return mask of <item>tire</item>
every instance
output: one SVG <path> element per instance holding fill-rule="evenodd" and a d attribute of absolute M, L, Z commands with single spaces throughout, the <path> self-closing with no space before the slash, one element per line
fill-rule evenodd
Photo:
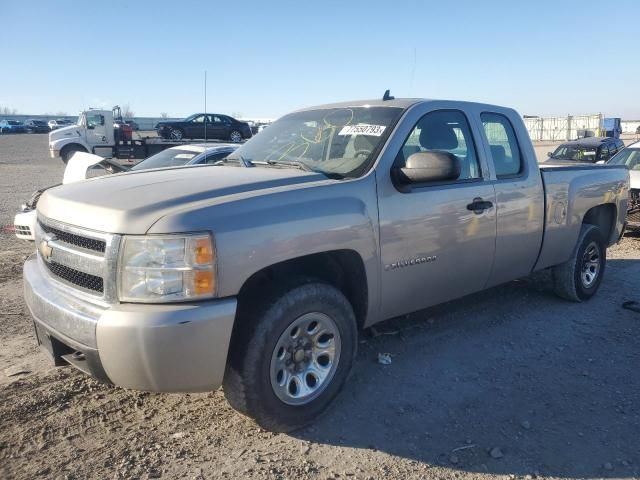
<path fill-rule="evenodd" d="M 588 300 L 595 295 L 602 281 L 606 265 L 606 242 L 600 229 L 594 225 L 583 224 L 573 255 L 568 261 L 553 268 L 553 278 L 555 294 L 570 301 L 580 302 Z"/>
<path fill-rule="evenodd" d="M 60 155 L 63 162 L 66 165 L 71 157 L 77 152 L 86 152 L 85 148 L 79 145 L 72 144 L 63 148 Z"/>
<path fill-rule="evenodd" d="M 182 129 L 178 128 L 172 128 L 169 133 L 169 139 L 174 140 L 182 140 L 184 137 L 184 132 Z"/>
<path fill-rule="evenodd" d="M 339 290 L 330 285 L 312 280 L 299 281 L 295 287 L 275 289 L 251 312 L 247 312 L 238 320 L 242 323 L 234 331 L 223 386 L 225 397 L 233 408 L 252 418 L 264 429 L 276 432 L 287 432 L 304 426 L 313 421 L 328 408 L 343 386 L 351 370 L 357 347 L 357 330 L 355 316 L 351 305 Z"/>
<path fill-rule="evenodd" d="M 234 143 L 238 143 L 242 141 L 243 139 L 242 133 L 236 130 L 234 130 L 230 133 L 229 138 L 229 140 Z"/>

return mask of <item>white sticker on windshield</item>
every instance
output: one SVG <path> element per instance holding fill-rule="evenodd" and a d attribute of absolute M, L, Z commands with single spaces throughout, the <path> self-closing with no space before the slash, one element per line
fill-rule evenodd
<path fill-rule="evenodd" d="M 362 135 L 377 136 L 381 136 L 384 131 L 386 127 L 381 125 L 359 124 L 357 125 L 350 125 L 344 126 L 338 134 L 339 135 Z"/>

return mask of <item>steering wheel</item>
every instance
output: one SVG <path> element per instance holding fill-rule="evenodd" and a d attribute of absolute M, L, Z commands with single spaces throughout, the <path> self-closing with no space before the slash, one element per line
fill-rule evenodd
<path fill-rule="evenodd" d="M 371 150 L 363 149 L 358 149 L 354 154 L 354 158 L 356 158 L 359 156 L 369 156 L 372 152 Z"/>

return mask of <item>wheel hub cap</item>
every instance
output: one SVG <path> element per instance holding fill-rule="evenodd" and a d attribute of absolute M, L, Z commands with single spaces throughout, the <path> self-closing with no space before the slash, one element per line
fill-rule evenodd
<path fill-rule="evenodd" d="M 591 242 L 587 247 L 583 255 L 581 273 L 581 280 L 584 287 L 589 288 L 596 282 L 601 269 L 600 262 L 600 249 L 596 242 Z"/>
<path fill-rule="evenodd" d="M 336 370 L 340 358 L 341 344 L 339 331 L 335 321 L 325 314 L 318 312 L 313 312 L 301 316 L 289 325 L 281 335 L 277 342 L 272 355 L 270 367 L 270 379 L 273 391 L 280 400 L 289 405 L 302 405 L 310 402 L 321 394 L 330 382 Z"/>

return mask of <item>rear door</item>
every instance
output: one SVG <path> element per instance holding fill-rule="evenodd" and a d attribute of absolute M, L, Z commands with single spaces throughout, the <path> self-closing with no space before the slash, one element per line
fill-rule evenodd
<path fill-rule="evenodd" d="M 494 189 L 477 143 L 477 129 L 473 128 L 466 113 L 458 109 L 434 108 L 425 103 L 414 108 L 403 122 L 404 130 L 394 135 L 405 137 L 393 162 L 393 167 L 401 167 L 412 153 L 431 150 L 452 152 L 461 161 L 462 173 L 455 181 L 414 185 L 408 191 L 395 185 L 390 171 L 379 170 L 378 181 L 381 264 L 381 318 L 392 317 L 420 309 L 483 289 L 489 277 L 494 256 L 496 233 L 495 196 Z M 481 201 L 486 202 L 487 208 L 475 208 Z"/>
<path fill-rule="evenodd" d="M 225 121 L 225 117 L 220 115 L 216 115 L 212 115 L 211 132 L 211 138 L 218 139 L 227 139 L 229 135 L 227 123 Z"/>
<path fill-rule="evenodd" d="M 544 215 L 544 193 L 536 157 L 524 125 L 518 116 L 507 110 L 503 111 L 484 110 L 480 112 L 479 117 L 485 139 L 484 143 L 492 170 L 491 177 L 494 184 L 496 196 L 497 228 L 495 259 L 487 287 L 528 275 L 534 267 L 542 242 Z"/>

